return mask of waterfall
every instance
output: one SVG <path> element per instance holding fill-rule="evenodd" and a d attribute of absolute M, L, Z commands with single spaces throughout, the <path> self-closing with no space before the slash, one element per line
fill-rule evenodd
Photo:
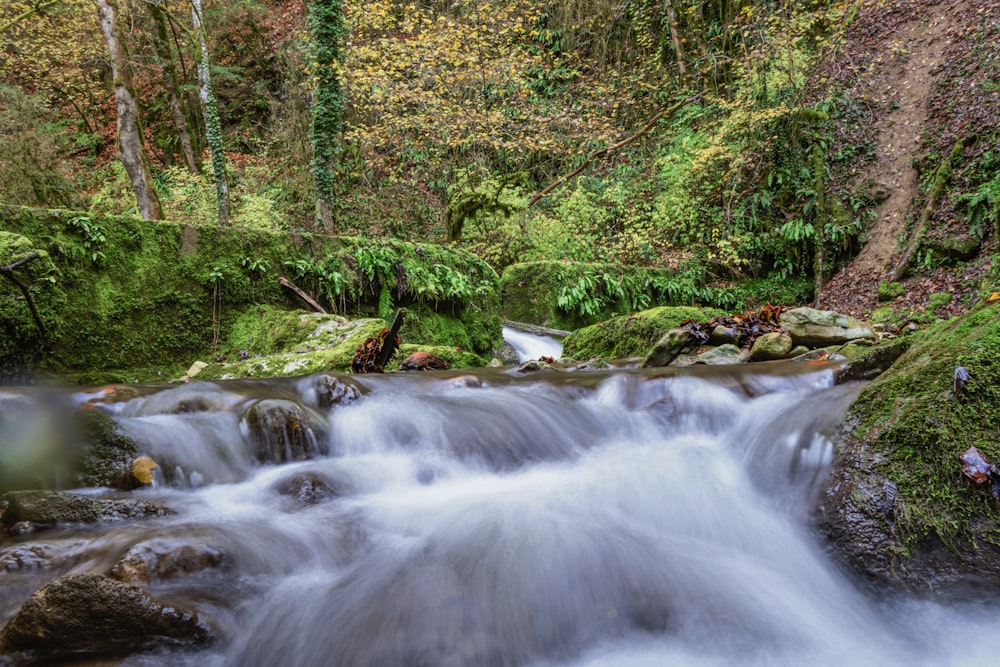
<path fill-rule="evenodd" d="M 519 362 L 545 357 L 560 358 L 562 354 L 562 343 L 554 337 L 530 333 L 510 326 L 503 326 L 503 337 L 505 342 L 513 347 L 517 353 Z"/>
<path fill-rule="evenodd" d="M 876 665 L 992 664 L 992 648 L 967 639 L 972 631 L 994 638 L 1000 630 L 996 609 L 963 608 L 915 600 L 876 600 L 832 564 L 809 527 L 809 515 L 835 451 L 828 435 L 858 388 L 834 385 L 830 368 L 784 363 L 748 367 L 519 375 L 504 371 L 456 372 L 341 378 L 358 386 L 357 399 L 326 406 L 317 388 L 330 377 L 146 388 L 129 400 L 104 406 L 149 455 L 170 471 L 156 486 L 135 493 L 164 502 L 175 515 L 84 531 L 40 533 L 3 544 L 0 556 L 21 544 L 42 543 L 53 552 L 77 554 L 46 577 L 70 570 L 105 571 L 131 549 L 159 553 L 186 546 L 210 550 L 222 564 L 184 576 L 154 577 L 147 588 L 155 596 L 197 613 L 219 639 L 209 649 L 163 649 L 127 659 L 129 665 L 478 665 L 582 666 L 615 665 Z M 263 400 L 299 402 L 320 445 L 302 460 L 260 464 L 248 439 L 245 414 Z M 0 612 L 8 617 L 31 591 L 22 583 L 0 592 Z M 0 570 L 11 583 L 23 574 Z"/>

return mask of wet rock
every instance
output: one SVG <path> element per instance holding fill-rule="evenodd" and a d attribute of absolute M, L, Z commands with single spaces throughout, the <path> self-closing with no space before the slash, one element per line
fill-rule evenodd
<path fill-rule="evenodd" d="M 671 364 L 683 350 L 691 345 L 693 340 L 692 334 L 684 329 L 672 329 L 659 339 L 647 355 L 641 366 L 645 368 L 666 366 Z"/>
<path fill-rule="evenodd" d="M 909 348 L 912 342 L 908 337 L 904 339 L 896 339 L 873 348 L 858 356 L 836 373 L 835 382 L 841 383 L 859 380 L 871 380 L 890 368 L 895 361 Z"/>
<path fill-rule="evenodd" d="M 757 338 L 750 350 L 749 356 L 749 360 L 753 362 L 783 359 L 788 356 L 792 348 L 792 339 L 789 335 L 778 332 L 774 332 L 764 334 Z"/>
<path fill-rule="evenodd" d="M 255 402 L 243 415 L 241 426 L 253 448 L 257 460 L 262 463 L 279 463 L 310 459 L 327 453 L 325 426 L 321 417 L 293 401 L 278 399 L 268 399 Z"/>
<path fill-rule="evenodd" d="M 399 370 L 404 371 L 416 371 L 445 370 L 451 367 L 446 360 L 438 355 L 427 352 L 419 351 L 412 354 L 400 363 Z"/>
<path fill-rule="evenodd" d="M 345 482 L 339 481 L 317 472 L 306 472 L 296 474 L 275 484 L 275 490 L 282 495 L 292 498 L 300 505 L 312 505 L 322 503 L 350 493 L 350 488 Z"/>
<path fill-rule="evenodd" d="M 984 304 L 962 316 L 936 324 L 915 340 L 904 339 L 898 345 L 910 344 L 889 369 L 864 386 L 844 417 L 836 456 L 816 514 L 817 528 L 828 541 L 828 549 L 842 564 L 885 590 L 899 589 L 924 595 L 994 596 L 1000 594 L 1000 546 L 996 545 L 997 509 L 987 484 L 981 486 L 963 476 L 959 456 L 973 445 L 991 460 L 999 459 L 995 420 L 990 418 L 1000 400 L 1000 385 L 995 380 L 995 369 L 1000 362 L 1000 304 Z M 953 392 L 954 371 L 960 365 L 969 371 L 969 382 L 957 398 Z M 881 354 L 897 353 L 900 348 L 890 348 Z"/>
<path fill-rule="evenodd" d="M 609 368 L 610 366 L 606 360 L 596 357 L 579 364 L 575 368 L 578 370 L 586 371 L 595 370 L 603 370 Z"/>
<path fill-rule="evenodd" d="M 545 362 L 538 360 L 529 360 L 524 362 L 517 368 L 517 372 L 521 373 L 536 372 L 547 369 L 551 369 L 551 365 Z"/>
<path fill-rule="evenodd" d="M 20 545 L 0 552 L 0 573 L 47 568 L 54 558 L 54 552 L 51 545 L 43 544 L 32 544 L 28 545 Z"/>
<path fill-rule="evenodd" d="M 82 411 L 78 413 L 83 446 L 74 478 L 75 485 L 82 487 L 109 487 L 124 490 L 134 489 L 139 485 L 132 475 L 132 462 L 138 451 L 137 443 L 123 432 L 115 420 L 103 410 L 96 409 Z"/>
<path fill-rule="evenodd" d="M 934 255 L 954 261 L 967 261 L 975 257 L 980 251 L 981 242 L 976 237 L 949 237 L 944 239 L 924 238 L 921 245 L 931 251 Z"/>
<path fill-rule="evenodd" d="M 796 308 L 781 312 L 779 319 L 780 326 L 790 334 L 795 345 L 801 344 L 812 347 L 818 347 L 840 344 L 856 340 L 876 341 L 878 337 L 870 325 L 852 317 L 831 311 L 825 311 L 808 308 Z"/>
<path fill-rule="evenodd" d="M 516 366 L 519 362 L 518 354 L 515 348 L 507 342 L 500 349 L 497 357 L 502 366 Z"/>
<path fill-rule="evenodd" d="M 1 499 L 8 503 L 3 515 L 4 526 L 11 527 L 20 522 L 29 522 L 38 526 L 79 523 L 93 523 L 107 521 L 116 521 L 153 516 L 162 516 L 173 512 L 160 503 L 137 499 L 108 500 L 77 494 L 53 491 L 18 491 L 5 494 Z"/>
<path fill-rule="evenodd" d="M 162 541 L 151 541 L 134 546 L 126 554 L 111 570 L 108 575 L 116 580 L 128 583 L 146 583 L 152 580 L 170 579 L 220 567 L 224 561 L 223 551 L 218 547 L 202 544 L 187 544 L 179 546 L 175 543 Z"/>
<path fill-rule="evenodd" d="M 741 349 L 734 345 L 730 344 L 726 344 L 709 350 L 697 356 L 697 363 L 709 365 L 728 365 L 745 363 L 747 360 L 746 354 Z"/>
<path fill-rule="evenodd" d="M 316 404 L 323 409 L 328 409 L 335 405 L 345 405 L 361 398 L 361 392 L 357 385 L 344 379 L 328 375 L 317 375 L 313 381 L 313 387 L 316 397 Z"/>
<path fill-rule="evenodd" d="M 462 375 L 446 381 L 449 388 L 481 388 L 483 384 L 482 380 L 478 377 L 473 375 Z"/>
<path fill-rule="evenodd" d="M 740 333 L 736 328 L 719 325 L 714 328 L 711 334 L 708 342 L 713 345 L 731 344 L 738 345 L 740 337 Z"/>
<path fill-rule="evenodd" d="M 165 644 L 203 644 L 211 637 L 194 614 L 165 605 L 138 588 L 101 575 L 88 573 L 66 575 L 50 583 L 31 596 L 0 633 L 0 652 L 26 654 L 35 660 L 46 661 L 76 659 L 90 655 L 123 656 Z"/>

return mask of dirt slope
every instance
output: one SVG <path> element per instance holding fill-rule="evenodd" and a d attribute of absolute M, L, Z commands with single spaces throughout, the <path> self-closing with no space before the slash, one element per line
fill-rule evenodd
<path fill-rule="evenodd" d="M 981 99 L 981 88 L 987 88 L 997 68 L 986 32 L 997 31 L 1000 21 L 994 0 L 911 0 L 907 2 L 889 0 L 868 2 L 858 14 L 857 24 L 849 30 L 847 44 L 830 70 L 842 74 L 841 82 L 855 98 L 863 100 L 871 112 L 867 125 L 855 139 L 874 140 L 874 159 L 859 168 L 848 187 L 856 192 L 862 183 L 873 184 L 887 196 L 878 207 L 865 244 L 853 262 L 834 276 L 825 287 L 819 305 L 864 316 L 877 306 L 876 287 L 894 267 L 911 228 L 906 224 L 916 218 L 924 204 L 919 184 L 928 177 L 918 169 L 935 169 L 938 160 L 927 157 L 946 152 L 959 134 L 964 137 L 983 135 L 980 144 L 990 141 L 977 125 L 993 123 L 996 112 L 990 99 Z M 956 312 L 985 269 L 981 265 L 957 270 L 935 270 L 907 281 L 908 294 L 898 300 L 900 309 L 922 307 L 931 292 L 954 293 Z M 957 225 L 953 196 L 941 206 L 946 209 L 935 220 L 936 229 Z M 989 147 L 972 144 L 964 162 L 973 162 Z M 956 99 L 955 88 L 972 92 Z M 950 229 L 949 234 L 968 234 L 966 229 Z M 963 177 L 959 168 L 955 181 Z M 955 182 L 956 193 L 963 183 Z"/>

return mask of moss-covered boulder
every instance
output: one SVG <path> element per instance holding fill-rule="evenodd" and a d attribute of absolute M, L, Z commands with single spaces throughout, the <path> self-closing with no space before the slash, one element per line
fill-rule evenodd
<path fill-rule="evenodd" d="M 995 415 L 1000 402 L 1000 304 L 982 306 L 961 317 L 941 323 L 921 333 L 890 369 L 868 385 L 850 407 L 843 423 L 843 439 L 818 514 L 818 524 L 836 554 L 854 570 L 875 581 L 921 592 L 955 592 L 965 588 L 1000 590 L 1000 509 L 986 485 L 979 486 L 963 476 L 958 457 L 973 445 L 993 462 L 1000 461 L 1000 444 Z M 969 380 L 957 391 L 954 380 L 958 366 L 968 369 Z"/>
<path fill-rule="evenodd" d="M 625 316 L 616 317 L 573 332 L 563 340 L 563 355 L 577 359 L 587 359 L 594 356 L 608 359 L 619 359 L 647 355 L 656 342 L 668 332 L 687 320 L 706 321 L 726 313 L 713 308 L 675 307 L 665 306 L 646 310 Z"/>

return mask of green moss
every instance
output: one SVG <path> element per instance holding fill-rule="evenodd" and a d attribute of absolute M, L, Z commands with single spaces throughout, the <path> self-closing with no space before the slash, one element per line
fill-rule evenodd
<path fill-rule="evenodd" d="M 692 319 L 700 322 L 724 315 L 723 311 L 707 308 L 681 307 L 658 307 L 626 316 L 617 317 L 573 332 L 563 340 L 563 355 L 583 360 L 594 356 L 608 359 L 618 359 L 645 355 L 656 342 L 668 331 L 679 326 L 682 322 Z"/>
<path fill-rule="evenodd" d="M 616 265 L 548 261 L 516 264 L 507 267 L 501 278 L 501 289 L 505 319 L 559 329 L 572 330 L 620 315 L 644 309 L 654 304 L 667 305 L 694 305 L 698 303 L 728 307 L 737 307 L 740 301 L 731 288 L 714 288 L 705 285 L 704 276 L 694 268 L 681 273 L 665 269 Z"/>
<path fill-rule="evenodd" d="M 362 238 L 313 236 L 246 229 L 224 229 L 143 221 L 133 218 L 50 211 L 6 206 L 0 208 L 4 228 L 15 232 L 51 258 L 52 293 L 47 312 L 61 338 L 41 360 L 41 368 L 73 378 L 112 380 L 158 380 L 179 375 L 195 358 L 214 358 L 227 338 L 254 353 L 267 354 L 297 343 L 307 327 L 290 314 L 255 323 L 248 312 L 276 313 L 302 305 L 277 280 L 286 275 L 330 309 L 356 318 L 378 314 L 381 294 L 385 311 L 405 306 L 413 312 L 403 338 L 414 343 L 447 344 L 487 355 L 501 343 L 499 276 L 479 258 L 459 250 L 428 244 L 418 245 L 395 241 L 373 242 Z M 0 292 L 0 327 L 6 334 L 0 344 L 0 373 L 17 367 L 1 348 L 37 338 L 24 308 L 9 291 Z"/>
<path fill-rule="evenodd" d="M 857 425 L 852 435 L 870 445 L 878 460 L 877 470 L 898 486 L 895 532 L 901 543 L 908 547 L 929 537 L 937 537 L 955 549 L 982 539 L 1000 543 L 1000 530 L 994 527 L 998 513 L 986 488 L 972 483 L 962 476 L 957 456 L 973 445 L 991 460 L 1000 462 L 1000 431 L 993 416 L 1000 401 L 1000 384 L 995 381 L 1000 368 L 1000 305 L 981 307 L 962 317 L 940 323 L 919 334 L 911 348 L 889 370 L 865 388 L 848 413 L 849 422 Z M 952 392 L 955 367 L 963 366 L 969 370 L 969 381 L 957 394 Z"/>
<path fill-rule="evenodd" d="M 905 293 L 905 287 L 900 282 L 893 282 L 883 281 L 878 284 L 877 293 L 878 301 L 884 303 L 895 299 Z"/>

